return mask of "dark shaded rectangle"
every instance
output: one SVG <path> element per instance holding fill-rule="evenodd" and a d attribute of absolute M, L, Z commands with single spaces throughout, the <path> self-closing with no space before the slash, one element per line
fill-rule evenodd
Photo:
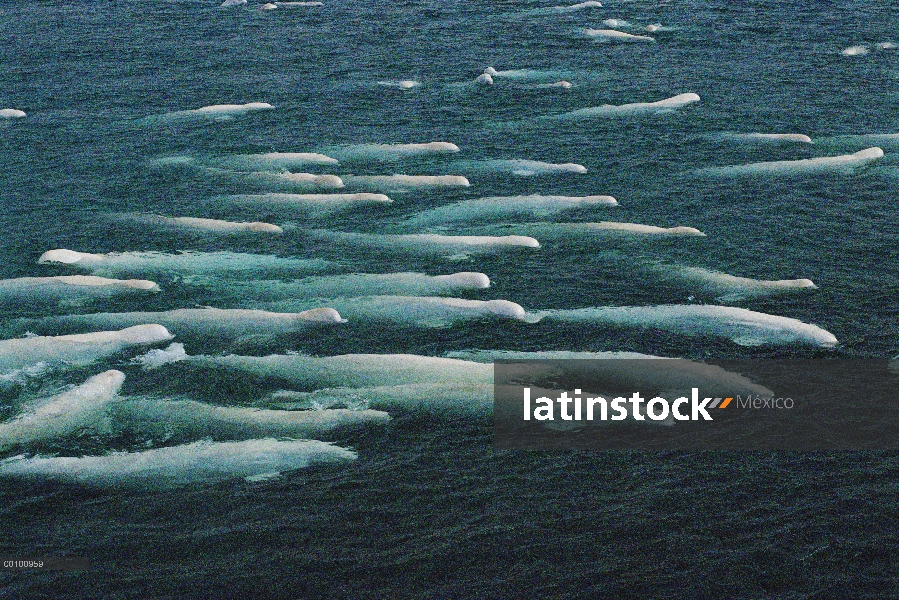
<path fill-rule="evenodd" d="M 675 450 L 879 450 L 899 448 L 899 362 L 869 359 L 838 360 L 830 359 L 710 360 L 704 363 L 677 359 L 613 359 L 605 360 L 503 360 L 494 362 L 494 443 L 500 449 Z M 664 421 L 646 418 L 647 401 L 656 397 L 665 400 L 652 403 L 655 417 L 668 413 Z M 530 391 L 530 420 L 525 420 L 525 387 Z M 621 407 L 628 411 L 625 420 L 612 420 L 621 416 Z M 593 420 L 588 420 L 588 405 L 593 407 Z M 571 401 L 558 401 L 564 391 Z M 601 420 L 603 403 L 606 407 L 606 420 Z M 614 398 L 624 398 L 617 402 L 618 410 L 613 409 Z M 635 392 L 644 402 L 633 402 Z M 634 408 L 644 419 L 635 419 Z M 581 419 L 575 418 L 578 405 Z M 705 410 L 693 411 L 697 404 Z"/>
<path fill-rule="evenodd" d="M 90 563 L 89 559 L 82 557 L 3 557 L 0 561 L 0 570 L 31 571 L 54 570 L 70 571 L 85 570 L 90 569 Z"/>

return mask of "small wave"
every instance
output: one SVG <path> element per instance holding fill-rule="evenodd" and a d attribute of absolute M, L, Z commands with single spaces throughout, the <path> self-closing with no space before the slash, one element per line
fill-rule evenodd
<path fill-rule="evenodd" d="M 142 355 L 136 357 L 131 360 L 131 364 L 140 365 L 145 370 L 152 370 L 162 366 L 183 360 L 188 356 L 185 351 L 184 345 L 180 343 L 174 343 L 163 349 L 153 349 Z"/>

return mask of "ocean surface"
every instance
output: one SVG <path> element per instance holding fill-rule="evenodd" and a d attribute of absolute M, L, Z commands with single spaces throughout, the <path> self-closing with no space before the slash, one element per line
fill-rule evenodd
<path fill-rule="evenodd" d="M 0 326 L 6 338 L 122 329 L 47 320 L 52 316 L 197 308 L 298 310 L 330 303 L 312 294 L 303 306 L 277 283 L 355 273 L 486 274 L 491 287 L 447 294 L 469 300 L 508 300 L 532 315 L 589 307 L 722 305 L 797 320 L 798 339 L 785 341 L 763 328 L 729 336 L 716 317 L 683 325 L 669 312 L 653 323 L 506 318 L 476 308 L 458 320 L 389 305 L 380 316 L 273 335 L 261 324 L 235 335 L 175 334 L 187 356 L 409 354 L 435 357 L 475 349 L 531 351 L 627 351 L 679 358 L 888 358 L 899 354 L 899 229 L 897 222 L 899 92 L 899 7 L 886 2 L 614 0 L 564 11 L 560 2 L 324 1 L 323 6 L 219 6 L 215 1 L 11 2 L 0 5 L 0 106 L 27 113 L 0 121 L 0 279 L 84 274 L 153 280 L 162 291 L 49 302 L 40 290 L 11 299 L 0 281 Z M 331 429 L 313 437 L 356 452 L 355 460 L 285 470 L 192 480 L 188 448 L 165 465 L 185 480 L 169 488 L 141 478 L 121 486 L 113 461 L 74 483 L 63 474 L 16 476 L 0 468 L 0 553 L 4 556 L 84 556 L 93 568 L 75 572 L 0 572 L 1 598 L 899 598 L 899 461 L 896 453 L 686 452 L 517 452 L 493 450 L 490 412 L 423 411 L 389 407 L 390 421 Z M 280 408 L 266 399 L 292 382 L 261 370 L 229 371 L 186 359 L 145 369 L 169 340 L 109 352 L 92 361 L 0 369 L 0 466 L 41 457 L 99 457 L 262 437 L 239 416 L 220 437 L 200 426 L 143 434 L 145 422 L 126 430 L 97 426 L 107 412 L 27 443 L 4 439 L 18 415 L 106 370 L 124 372 L 119 402 L 175 400 L 221 406 Z M 117 272 L 37 261 L 53 248 L 81 252 L 236 253 L 295 259 L 319 260 L 291 270 L 273 262 L 240 272 L 217 265 L 202 273 L 155 265 Z M 485 218 L 465 207 L 444 223 L 409 224 L 423 211 L 481 198 L 530 195 L 615 197 L 619 205 Z M 386 193 L 391 200 L 325 212 L 234 200 L 247 194 Z M 527 235 L 541 247 L 451 249 L 401 238 L 342 238 L 334 231 L 370 234 Z M 140 215 L 274 223 L 284 232 L 232 234 L 176 227 Z M 605 221 L 696 229 L 705 236 L 554 228 L 545 224 Z M 469 186 L 397 185 L 351 176 L 464 175 Z M 459 151 L 406 155 L 358 144 L 405 144 L 451 142 Z M 345 189 L 295 183 L 278 175 L 285 170 L 342 177 Z M 267 153 L 333 154 L 341 163 L 286 165 Z M 876 146 L 884 156 L 766 166 L 758 163 L 847 156 Z M 699 101 L 574 113 L 585 108 L 656 102 L 693 93 Z M 815 288 L 767 289 L 760 281 L 810 279 Z M 377 364 L 369 387 L 396 385 L 396 373 Z M 813 142 L 747 137 L 751 133 L 804 134 Z M 266 102 L 270 107 L 193 112 L 202 107 Z M 606 39 L 587 30 L 615 30 L 652 39 Z M 812 325 L 837 337 L 836 345 L 809 340 Z M 362 391 L 340 406 L 365 409 L 371 399 Z M 338 379 L 297 391 L 355 386 Z M 498 71 L 491 84 L 475 81 L 489 66 Z M 581 165 L 586 171 L 509 161 Z"/>

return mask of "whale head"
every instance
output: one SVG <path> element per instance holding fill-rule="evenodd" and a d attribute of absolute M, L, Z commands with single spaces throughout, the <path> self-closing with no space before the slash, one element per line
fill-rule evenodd
<path fill-rule="evenodd" d="M 125 374 L 121 371 L 117 370 L 110 370 L 93 376 L 84 382 L 83 386 L 99 387 L 117 393 L 121 388 L 126 378 Z"/>
<path fill-rule="evenodd" d="M 586 167 L 582 165 L 575 163 L 566 163 L 558 165 L 558 170 L 567 172 L 578 173 L 585 173 L 588 171 Z"/>
<path fill-rule="evenodd" d="M 459 152 L 460 148 L 455 144 L 448 142 L 429 142 L 423 145 L 423 147 L 432 152 Z"/>
<path fill-rule="evenodd" d="M 85 253 L 64 249 L 56 249 L 45 252 L 38 260 L 39 264 L 53 263 L 74 264 L 86 258 L 100 258 L 100 255 Z"/>
<path fill-rule="evenodd" d="M 344 187 L 344 183 L 340 177 L 335 175 L 316 175 L 314 182 L 318 185 L 325 187 L 330 187 L 339 188 Z"/>
<path fill-rule="evenodd" d="M 463 176 L 458 176 L 446 175 L 444 176 L 437 176 L 437 180 L 441 185 L 454 186 L 466 187 L 470 187 L 470 183 L 468 179 Z"/>
<path fill-rule="evenodd" d="M 524 318 L 526 313 L 523 307 L 513 302 L 505 300 L 492 300 L 485 302 L 484 306 L 491 313 L 500 317 L 509 318 L 520 320 Z"/>
<path fill-rule="evenodd" d="M 559 87 L 564 89 L 568 89 L 572 87 L 572 85 L 569 81 L 561 80 L 550 85 L 553 87 Z"/>
<path fill-rule="evenodd" d="M 818 286 L 814 284 L 813 280 L 802 278 L 804 279 L 784 280 L 777 282 L 780 286 L 785 288 L 792 289 L 818 289 Z"/>
<path fill-rule="evenodd" d="M 149 344 L 173 339 L 174 337 L 164 326 L 157 324 L 144 324 L 126 328 L 116 332 L 119 340 L 131 344 Z"/>
<path fill-rule="evenodd" d="M 246 224 L 246 231 L 258 232 L 283 233 L 283 229 L 281 227 L 271 224 L 263 222 L 252 222 Z"/>
<path fill-rule="evenodd" d="M 872 147 L 857 152 L 852 155 L 853 157 L 861 159 L 872 160 L 884 157 L 884 152 L 881 148 L 877 147 Z"/>
<path fill-rule="evenodd" d="M 498 75 L 498 72 L 491 66 L 489 66 L 485 69 L 484 73 L 493 77 Z"/>
<path fill-rule="evenodd" d="M 595 205 L 614 206 L 618 206 L 618 201 L 614 197 L 605 195 L 596 195 L 594 196 L 587 196 L 582 199 L 582 203 L 586 205 Z"/>
<path fill-rule="evenodd" d="M 540 245 L 539 241 L 532 237 L 515 235 L 511 235 L 503 237 L 507 244 L 522 246 L 533 248 L 540 248 Z"/>
<path fill-rule="evenodd" d="M 484 85 L 493 85 L 494 81 L 492 76 L 487 73 L 483 73 L 475 79 L 476 83 Z"/>
<path fill-rule="evenodd" d="M 706 237 L 706 234 L 696 228 L 683 226 L 677 226 L 666 229 L 666 233 L 673 235 L 694 236 L 698 237 Z"/>
<path fill-rule="evenodd" d="M 476 272 L 460 272 L 449 275 L 436 276 L 435 279 L 461 288 L 470 289 L 484 289 L 490 287 L 490 280 L 488 276 L 482 273 Z"/>
<path fill-rule="evenodd" d="M 322 307 L 303 311 L 297 314 L 302 320 L 319 323 L 341 323 L 345 321 L 335 309 Z"/>

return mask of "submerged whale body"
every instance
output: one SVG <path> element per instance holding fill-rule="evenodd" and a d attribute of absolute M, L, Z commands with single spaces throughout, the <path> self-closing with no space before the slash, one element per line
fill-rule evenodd
<path fill-rule="evenodd" d="M 347 183 L 366 185 L 393 189 L 432 187 L 469 187 L 470 183 L 466 177 L 451 175 L 416 175 L 394 174 L 395 175 L 363 176 L 348 176 L 344 178 Z"/>
<path fill-rule="evenodd" d="M 235 195 L 227 197 L 228 201 L 240 204 L 251 204 L 268 206 L 273 208 L 297 210 L 306 214 L 319 215 L 326 215 L 362 206 L 383 205 L 391 204 L 393 200 L 385 194 L 373 193 L 352 193 L 308 194 L 269 193 L 249 195 Z"/>
<path fill-rule="evenodd" d="M 390 420 L 389 414 L 380 411 L 336 409 L 326 410 L 267 410 L 250 407 L 221 406 L 189 400 L 130 399 L 116 404 L 112 411 L 112 418 L 119 427 L 133 435 L 155 439 L 164 438 L 168 441 L 193 441 L 199 439 L 228 440 L 243 440 L 263 437 L 292 438 L 309 438 L 328 434 L 336 430 L 375 424 L 383 424 Z"/>
<path fill-rule="evenodd" d="M 29 306 L 52 303 L 63 304 L 77 304 L 83 301 L 105 299 L 128 294 L 142 294 L 160 292 L 159 286 L 154 281 L 134 279 L 123 280 L 81 275 L 70 275 L 68 276 L 38 277 L 28 277 L 0 280 L 0 305 L 10 305 L 23 303 Z"/>
<path fill-rule="evenodd" d="M 176 121 L 203 118 L 222 119 L 226 120 L 234 117 L 252 112 L 264 110 L 269 110 L 274 108 L 271 104 L 263 102 L 252 102 L 244 104 L 226 104 L 205 106 L 197 109 L 178 111 L 148 116 L 138 121 L 150 124 L 159 121 Z"/>
<path fill-rule="evenodd" d="M 392 296 L 358 296 L 352 297 L 312 301 L 287 300 L 271 304 L 266 307 L 278 310 L 294 310 L 322 304 L 333 307 L 351 323 L 360 322 L 384 322 L 408 326 L 427 327 L 447 327 L 460 322 L 493 318 L 522 320 L 525 316 L 525 310 L 518 304 L 504 300 L 491 300 L 485 301 L 438 297 Z"/>
<path fill-rule="evenodd" d="M 186 217 L 168 217 L 150 214 L 129 214 L 122 214 L 121 219 L 139 224 L 212 233 L 232 234 L 241 233 L 262 233 L 279 234 L 284 232 L 282 228 L 272 224 L 261 222 L 234 222 L 215 219 Z"/>
<path fill-rule="evenodd" d="M 602 3 L 596 0 L 590 0 L 570 5 L 561 5 L 524 10 L 516 14 L 515 17 L 523 17 L 547 15 L 554 15 L 574 12 L 591 8 L 602 8 Z"/>
<path fill-rule="evenodd" d="M 215 162 L 223 166 L 234 168 L 252 169 L 264 171 L 268 170 L 283 171 L 288 169 L 313 165 L 339 165 L 339 160 L 319 153 L 301 152 L 270 152 L 255 154 L 242 154 L 219 158 Z"/>
<path fill-rule="evenodd" d="M 641 103 L 633 103 L 621 105 L 605 105 L 580 109 L 545 118 L 569 120 L 598 117 L 609 117 L 665 113 L 700 101 L 700 97 L 694 93 L 683 93 L 660 101 Z"/>
<path fill-rule="evenodd" d="M 398 89 L 404 90 L 408 90 L 420 86 L 419 82 L 412 80 L 383 80 L 377 82 L 377 85 Z"/>
<path fill-rule="evenodd" d="M 301 332 L 315 326 L 341 323 L 344 319 L 332 308 L 321 307 L 296 313 L 277 313 L 259 310 L 206 308 L 184 309 L 156 312 L 102 313 L 48 317 L 21 321 L 20 325 L 36 331 L 82 331 L 99 328 L 120 327 L 132 327 L 138 325 L 159 324 L 179 336 L 188 335 L 216 338 L 226 337 L 233 338 L 264 334 L 281 334 Z"/>
<path fill-rule="evenodd" d="M 252 181 L 258 183 L 266 183 L 289 188 L 344 188 L 344 183 L 340 177 L 332 174 L 318 174 L 302 172 L 292 172 L 272 161 L 239 158 L 213 159 L 181 155 L 174 155 L 151 160 L 149 164 L 155 168 L 188 168 L 197 170 L 210 177 L 231 179 L 238 181 Z M 272 169 L 270 170 L 245 170 L 259 167 Z M 308 164 L 297 161 L 297 165 Z M 230 168 L 222 168 L 223 163 Z M 214 163 L 221 166 L 212 166 Z"/>
<path fill-rule="evenodd" d="M 328 154 L 335 156 L 342 160 L 352 159 L 363 160 L 393 161 L 409 157 L 436 154 L 458 153 L 460 149 L 457 145 L 449 142 L 435 141 L 436 142 L 397 144 L 358 144 L 327 149 Z"/>
<path fill-rule="evenodd" d="M 46 251 L 39 259 L 39 264 L 63 264 L 84 269 L 93 273 L 110 274 L 137 273 L 173 273 L 183 276 L 245 276 L 249 275 L 258 276 L 260 272 L 304 273 L 322 271 L 329 267 L 331 263 L 318 259 L 283 258 L 278 256 L 223 252 L 182 252 L 178 254 L 155 252 L 132 252 L 99 254 L 85 253 L 64 249 Z"/>
<path fill-rule="evenodd" d="M 108 405 L 115 399 L 125 380 L 125 374 L 117 370 L 110 370 L 90 378 L 78 386 L 49 398 L 35 401 L 26 406 L 23 412 L 10 421 L 0 424 L 0 449 L 21 445 L 60 440 L 87 430 L 97 431 L 108 427 L 103 414 Z"/>
<path fill-rule="evenodd" d="M 635 327 L 660 329 L 687 335 L 700 335 L 727 338 L 740 345 L 749 346 L 795 344 L 805 344 L 822 347 L 834 347 L 839 343 L 833 334 L 815 325 L 804 323 L 796 319 L 756 312 L 741 308 L 711 305 L 663 305 L 649 306 L 600 307 L 564 310 L 547 310 L 536 313 L 536 318 L 571 322 L 592 323 L 622 327 Z"/>
<path fill-rule="evenodd" d="M 71 367 L 85 366 L 115 354 L 129 347 L 145 345 L 171 340 L 173 337 L 166 328 L 158 324 L 146 324 L 126 328 L 116 331 L 97 331 L 80 335 L 38 336 L 0 340 L 0 372 L 5 374 L 42 364 L 51 367 L 64 364 Z"/>
<path fill-rule="evenodd" d="M 468 200 L 420 212 L 408 220 L 408 224 L 416 226 L 424 226 L 455 222 L 470 222 L 475 220 L 500 219 L 521 216 L 536 218 L 544 218 L 554 216 L 569 211 L 584 208 L 612 207 L 618 205 L 617 200 L 610 196 L 584 196 L 580 197 L 564 196 L 549 196 L 532 195 L 528 196 L 494 197 Z"/>
<path fill-rule="evenodd" d="M 726 133 L 721 135 L 725 139 L 743 142 L 785 142 L 808 143 L 812 143 L 812 139 L 809 136 L 801 134 L 786 134 L 764 133 Z"/>
<path fill-rule="evenodd" d="M 693 227 L 677 226 L 668 228 L 634 223 L 609 222 L 562 223 L 542 222 L 534 222 L 496 227 L 487 225 L 484 229 L 491 233 L 498 230 L 505 232 L 509 231 L 536 236 L 544 241 L 565 244 L 574 243 L 612 237 L 625 237 L 629 238 L 644 237 L 648 239 L 674 237 L 706 237 L 705 233 Z"/>
<path fill-rule="evenodd" d="M 695 285 L 703 290 L 717 295 L 716 300 L 724 302 L 736 301 L 741 299 L 817 289 L 816 285 L 808 279 L 770 280 L 762 280 L 740 277 L 700 268 L 688 267 L 680 267 L 672 270 L 671 276 L 688 284 Z"/>
<path fill-rule="evenodd" d="M 194 356 L 187 359 L 191 365 L 201 368 L 225 369 L 265 378 L 273 378 L 288 382 L 299 391 L 310 391 L 325 388 L 354 388 L 422 384 L 435 385 L 443 384 L 450 385 L 474 384 L 493 385 L 493 366 L 468 361 L 406 354 L 350 354 L 341 356 L 316 357 L 297 355 L 243 356 L 236 355 L 218 356 Z"/>
<path fill-rule="evenodd" d="M 829 157 L 822 157 L 807 159 L 755 163 L 741 165 L 705 168 L 697 171 L 701 174 L 717 176 L 739 176 L 776 175 L 785 176 L 835 172 L 836 173 L 849 173 L 883 157 L 884 153 L 880 147 L 871 147 L 852 154 Z"/>
<path fill-rule="evenodd" d="M 26 117 L 26 112 L 16 109 L 5 108 L 0 110 L 0 118 L 10 119 L 21 118 Z"/>
<path fill-rule="evenodd" d="M 488 363 L 498 360 L 547 361 L 532 369 L 535 378 L 527 379 L 527 371 L 516 372 L 516 376 L 538 383 L 573 377 L 580 382 L 595 382 L 597 391 L 603 389 L 628 389 L 653 390 L 657 392 L 688 391 L 695 386 L 707 393 L 724 396 L 737 389 L 763 396 L 773 396 L 772 392 L 763 386 L 754 383 L 745 377 L 717 366 L 681 359 L 674 359 L 632 352 L 596 352 L 540 351 L 532 352 L 493 350 L 471 350 L 447 353 L 449 357 Z"/>
<path fill-rule="evenodd" d="M 241 174 L 255 178 L 275 182 L 281 182 L 305 187 L 312 186 L 324 188 L 342 188 L 345 184 L 339 176 L 328 174 L 319 174 L 288 172 L 273 173 L 269 172 L 260 171 Z"/>
<path fill-rule="evenodd" d="M 358 248 L 362 247 L 381 251 L 401 254 L 444 255 L 464 256 L 469 254 L 492 253 L 518 248 L 540 248 L 540 243 L 531 237 L 517 235 L 499 236 L 449 236 L 434 234 L 372 234 L 341 232 L 318 229 L 304 231 L 308 236 L 337 244 Z"/>
<path fill-rule="evenodd" d="M 587 36 L 602 42 L 656 42 L 655 37 L 630 34 L 612 29 L 596 29 L 588 28 L 585 32 Z"/>
<path fill-rule="evenodd" d="M 481 161 L 471 161 L 458 163 L 461 168 L 471 168 L 484 171 L 501 172 L 509 173 L 520 176 L 527 176 L 557 173 L 586 173 L 588 168 L 576 163 L 552 163 L 532 160 L 518 159 L 493 159 Z"/>
<path fill-rule="evenodd" d="M 0 477 L 39 478 L 98 487 L 124 487 L 146 489 L 166 489 L 192 484 L 219 482 L 234 478 L 244 478 L 251 481 L 269 478 L 283 472 L 329 463 L 344 463 L 357 459 L 356 453 L 321 441 L 307 440 L 282 441 L 269 438 L 234 442 L 218 442 L 202 441 L 184 445 L 158 448 L 140 452 L 120 452 L 100 456 L 11 458 L 0 462 Z"/>
<path fill-rule="evenodd" d="M 357 274 L 311 277 L 291 282 L 275 281 L 258 281 L 231 284 L 231 289 L 237 291 L 243 299 L 260 301 L 297 300 L 315 298 L 327 298 L 378 295 L 404 295 L 435 296 L 448 295 L 464 290 L 485 289 L 490 286 L 490 280 L 486 274 L 474 272 L 461 272 L 448 275 L 430 276 L 420 273 L 405 272 L 384 274 Z"/>
<path fill-rule="evenodd" d="M 346 387 L 326 388 L 308 392 L 285 390 L 277 392 L 270 397 L 269 406 L 293 409 L 348 404 L 364 400 L 366 404 L 381 410 L 399 410 L 428 413 L 435 417 L 486 416 L 492 412 L 494 397 L 494 385 L 485 383 L 420 383 L 363 387 Z"/>

